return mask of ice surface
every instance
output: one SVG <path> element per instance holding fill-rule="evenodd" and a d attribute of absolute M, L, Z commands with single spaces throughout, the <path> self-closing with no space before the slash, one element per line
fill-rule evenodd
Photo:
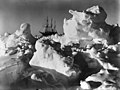
<path fill-rule="evenodd" d="M 117 26 L 113 26 L 106 24 L 105 20 L 107 17 L 107 15 L 103 8 L 99 6 L 94 6 L 92 7 L 80 12 L 80 11 L 69 10 L 69 12 L 72 16 L 72 18 L 68 19 L 64 19 L 63 24 L 63 29 L 64 35 L 60 36 L 56 34 L 56 35 L 51 36 L 47 37 L 43 37 L 38 40 L 35 45 L 36 51 L 34 55 L 29 63 L 36 66 L 43 67 L 55 70 L 60 73 L 70 77 L 74 74 L 77 79 L 77 77 L 78 73 L 80 75 L 79 78 L 85 78 L 79 80 L 81 86 L 75 90 L 82 88 L 83 89 L 91 89 L 98 90 L 102 88 L 104 90 L 109 89 L 105 86 L 109 85 L 115 89 L 114 83 L 117 81 L 113 79 L 117 76 L 112 74 L 114 73 L 109 73 L 109 69 L 110 70 L 117 73 L 119 72 L 119 67 L 116 66 L 120 66 L 118 65 L 114 62 L 118 62 L 119 57 L 113 58 L 117 61 L 113 61 L 113 60 L 110 56 L 111 52 L 116 54 L 113 55 L 113 56 L 118 54 L 116 53 L 120 53 L 118 47 L 118 41 L 120 40 L 116 40 L 117 44 L 114 44 L 115 36 L 113 33 L 113 30 L 117 30 L 115 31 L 118 32 L 118 28 L 114 28 Z M 76 72 L 75 67 L 71 72 L 71 68 L 75 65 L 77 65 L 79 69 L 77 70 L 81 73 Z M 72 60 L 68 63 L 64 62 L 69 59 Z M 115 35 L 119 36 L 120 34 L 119 32 Z M 53 43 L 59 43 L 58 46 Z M 112 82 L 110 85 L 108 81 Z M 93 71 L 89 70 L 93 69 Z M 68 59 L 66 58 L 71 57 Z M 97 72 L 92 72 L 95 71 Z M 96 85 L 91 85 L 94 84 Z"/>
<path fill-rule="evenodd" d="M 39 85 L 39 89 L 43 88 L 43 87 L 42 86 L 46 85 L 44 88 L 51 88 L 55 90 L 61 90 L 59 89 L 66 90 L 82 90 L 86 89 L 99 90 L 115 90 L 119 88 L 120 86 L 120 77 L 119 73 L 120 63 L 120 38 L 119 40 L 120 34 L 120 27 L 117 25 L 110 25 L 106 23 L 107 14 L 103 8 L 99 6 L 94 6 L 92 7 L 82 11 L 69 10 L 69 13 L 73 16 L 69 19 L 64 19 L 63 24 L 63 29 L 64 35 L 61 36 L 57 34 L 49 36 L 44 36 L 38 39 L 38 40 L 32 36 L 31 31 L 30 24 L 26 23 L 21 24 L 20 29 L 16 30 L 17 31 L 12 34 L 6 33 L 5 34 L 0 36 L 0 70 L 7 70 L 6 68 L 10 67 L 11 68 L 15 61 L 15 63 L 17 67 L 16 61 L 22 62 L 22 66 L 13 68 L 13 72 L 15 73 L 20 71 L 15 69 L 17 69 L 25 66 L 25 72 L 21 68 L 22 73 L 22 79 L 27 77 L 28 82 L 28 87 L 31 86 L 36 86 L 36 90 Z M 18 79 L 19 78 L 19 74 L 14 74 L 16 75 L 14 77 Z M 12 73 L 12 69 L 8 70 Z M 8 72 L 3 73 L 8 74 Z M 1 77 L 3 76 L 5 75 L 1 75 Z M 2 79 L 0 78 L 0 80 L 4 80 Z M 33 85 L 29 85 L 30 83 Z M 30 69 L 31 71 L 28 70 Z M 5 77 L 4 78 L 6 81 Z"/>

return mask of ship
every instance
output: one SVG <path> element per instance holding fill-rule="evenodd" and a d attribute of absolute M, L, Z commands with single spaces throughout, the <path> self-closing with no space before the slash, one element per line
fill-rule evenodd
<path fill-rule="evenodd" d="M 48 18 L 47 16 L 46 23 L 43 28 L 43 31 L 39 31 L 40 34 L 42 34 L 42 36 L 49 36 L 57 34 L 56 25 L 56 23 L 53 19 L 52 17 L 50 23 Z"/>

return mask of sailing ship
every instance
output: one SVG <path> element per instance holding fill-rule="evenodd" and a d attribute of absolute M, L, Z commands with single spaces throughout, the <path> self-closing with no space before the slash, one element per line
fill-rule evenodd
<path fill-rule="evenodd" d="M 41 32 L 42 36 L 48 36 L 57 34 L 56 26 L 56 22 L 54 21 L 53 21 L 52 17 L 50 22 L 49 24 L 49 20 L 47 16 L 46 23 L 44 26 L 43 31 L 39 31 L 40 34 Z"/>

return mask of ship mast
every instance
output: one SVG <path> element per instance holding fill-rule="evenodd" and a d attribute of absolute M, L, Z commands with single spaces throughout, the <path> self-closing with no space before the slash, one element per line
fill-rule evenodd
<path fill-rule="evenodd" d="M 54 31 L 52 32 L 57 32 L 56 29 L 56 21 L 54 21 L 54 25 L 53 29 Z"/>
<path fill-rule="evenodd" d="M 45 27 L 45 32 L 44 30 L 45 33 L 50 31 L 48 31 L 49 26 L 49 22 L 48 17 L 47 15 L 46 23 L 44 29 Z"/>

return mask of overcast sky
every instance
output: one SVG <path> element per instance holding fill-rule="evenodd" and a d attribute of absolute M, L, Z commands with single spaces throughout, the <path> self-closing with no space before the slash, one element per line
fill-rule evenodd
<path fill-rule="evenodd" d="M 13 32 L 17 29 L 19 29 L 20 24 L 24 22 L 27 22 L 31 24 L 31 28 L 33 35 L 37 34 L 40 29 L 41 31 L 42 27 L 42 26 L 45 22 L 45 18 L 48 16 L 49 18 L 53 18 L 56 20 L 57 28 L 58 32 L 62 32 L 63 26 L 62 28 L 63 23 L 63 19 L 66 18 L 68 19 L 72 17 L 68 12 L 69 8 L 70 9 L 81 11 L 86 9 L 94 5 L 99 5 L 103 7 L 107 13 L 108 15 L 107 19 L 107 23 L 112 24 L 119 23 L 119 12 L 117 11 L 120 11 L 118 6 L 120 5 L 120 2 L 117 2 L 120 0 L 0 0 L 0 34 L 5 33 L 3 32 L 8 32 L 12 33 Z"/>

